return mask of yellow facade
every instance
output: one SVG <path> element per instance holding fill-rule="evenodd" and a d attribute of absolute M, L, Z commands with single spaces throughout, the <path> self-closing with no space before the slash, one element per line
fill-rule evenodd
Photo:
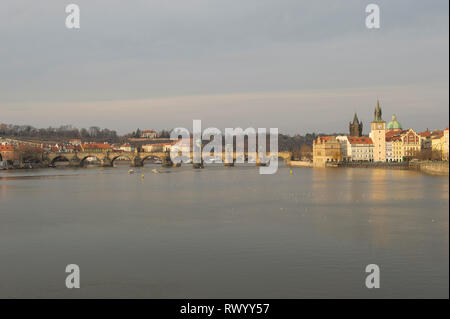
<path fill-rule="evenodd" d="M 316 167 L 325 167 L 327 163 L 339 162 L 342 160 L 340 142 L 333 136 L 328 136 L 324 137 L 319 137 L 314 141 L 313 146 L 313 165 Z"/>
<path fill-rule="evenodd" d="M 403 144 L 401 139 L 394 139 L 392 143 L 393 145 L 392 150 L 393 148 L 392 155 L 393 161 L 398 162 L 402 161 L 404 156 L 403 149 Z"/>
<path fill-rule="evenodd" d="M 409 158 L 417 154 L 421 149 L 421 139 L 419 135 L 412 129 L 409 129 L 409 130 L 402 134 L 401 133 L 402 149 L 402 156 L 405 158 Z"/>
<path fill-rule="evenodd" d="M 444 149 L 445 137 L 443 136 L 439 137 L 433 137 L 431 141 L 432 151 L 440 154 L 442 160 L 443 158 L 444 160 Z"/>

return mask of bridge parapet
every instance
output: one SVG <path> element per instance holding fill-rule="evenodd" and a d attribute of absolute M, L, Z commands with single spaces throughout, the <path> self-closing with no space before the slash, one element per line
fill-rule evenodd
<path fill-rule="evenodd" d="M 168 157 L 168 153 L 164 152 L 112 152 L 109 151 L 105 152 L 46 152 L 43 157 L 43 162 L 51 165 L 57 160 L 63 158 L 68 160 L 71 166 L 82 166 L 85 160 L 90 157 L 94 157 L 98 159 L 102 166 L 113 166 L 116 159 L 123 157 L 127 159 L 131 162 L 131 166 L 140 167 L 144 165 L 144 161 L 148 158 L 157 158 L 166 166 L 173 162 Z M 267 152 L 266 157 L 269 161 L 274 155 L 285 160 L 288 164 L 291 161 L 291 152 L 280 152 L 276 153 Z M 259 157 L 257 152 L 244 152 L 245 161 L 252 163 L 261 164 Z M 226 163 L 225 153 L 222 151 L 222 162 Z M 236 160 L 237 153 L 233 152 L 233 164 Z M 191 151 L 190 157 L 193 158 Z"/>

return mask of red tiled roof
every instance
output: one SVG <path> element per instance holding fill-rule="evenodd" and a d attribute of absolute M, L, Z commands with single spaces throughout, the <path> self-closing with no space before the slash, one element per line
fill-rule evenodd
<path fill-rule="evenodd" d="M 109 144 L 95 143 L 91 143 L 89 144 L 84 144 L 81 146 L 85 149 L 112 149 L 112 146 L 108 145 Z"/>
<path fill-rule="evenodd" d="M 0 145 L 0 151 L 13 151 L 16 149 L 11 145 Z"/>
<path fill-rule="evenodd" d="M 359 137 L 349 136 L 348 139 L 351 145 L 352 144 L 373 144 L 373 142 L 371 138 L 367 137 Z"/>
<path fill-rule="evenodd" d="M 399 135 L 393 135 L 395 136 L 390 136 L 386 137 L 386 141 L 390 142 L 391 141 L 401 140 L 401 136 Z"/>
<path fill-rule="evenodd" d="M 432 132 L 431 136 L 433 139 L 436 138 L 441 138 L 444 134 L 445 133 L 441 130 L 436 130 Z"/>
<path fill-rule="evenodd" d="M 390 130 L 386 131 L 386 135 L 385 133 L 386 138 L 389 138 L 397 135 L 400 136 L 400 135 L 406 133 L 404 132 L 408 132 L 405 130 Z"/>

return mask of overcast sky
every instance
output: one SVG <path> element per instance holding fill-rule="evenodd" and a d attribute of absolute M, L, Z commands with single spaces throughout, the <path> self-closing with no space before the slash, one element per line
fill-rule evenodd
<path fill-rule="evenodd" d="M 355 110 L 364 124 L 364 133 L 368 132 L 377 96 L 380 100 L 385 121 L 395 114 L 403 126 L 419 129 L 448 127 L 449 107 L 449 65 L 448 0 L 414 1 L 379 1 L 335 0 L 331 1 L 269 0 L 67 0 L 2 0 L 0 6 L 0 122 L 44 127 L 71 124 L 79 127 L 102 126 L 123 133 L 137 129 L 183 127 L 192 128 L 192 119 L 202 119 L 204 127 L 278 127 L 282 133 L 329 132 L 347 132 Z M 71 2 L 79 5 L 81 10 L 81 28 L 69 30 L 65 26 L 65 6 Z M 370 3 L 378 3 L 381 9 L 381 29 L 365 28 L 365 6 Z"/>

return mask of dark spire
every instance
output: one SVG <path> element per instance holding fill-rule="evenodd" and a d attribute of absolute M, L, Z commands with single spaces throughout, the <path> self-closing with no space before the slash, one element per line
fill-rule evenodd
<path fill-rule="evenodd" d="M 351 122 L 349 125 L 349 130 L 350 136 L 354 136 L 358 137 L 362 136 L 362 132 L 363 126 L 362 122 L 360 122 L 357 116 L 356 111 L 354 117 L 352 124 Z"/>
<path fill-rule="evenodd" d="M 382 120 L 382 112 L 379 104 L 379 100 L 377 98 L 377 103 L 374 114 L 375 114 L 375 116 L 374 121 L 377 122 L 381 122 Z"/>
<path fill-rule="evenodd" d="M 355 111 L 353 122 L 353 124 L 359 124 L 359 120 L 358 119 L 357 114 Z"/>

